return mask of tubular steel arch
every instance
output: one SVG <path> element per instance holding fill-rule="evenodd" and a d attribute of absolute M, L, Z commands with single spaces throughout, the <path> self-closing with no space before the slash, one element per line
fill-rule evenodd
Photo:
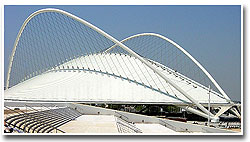
<path fill-rule="evenodd" d="M 123 43 L 131 39 L 142 36 L 153 36 L 158 37 L 165 40 L 174 45 L 174 47 L 175 47 L 185 54 L 188 57 L 200 68 L 211 81 L 216 87 L 225 98 L 228 102 L 231 102 L 231 100 L 226 94 L 224 91 L 219 85 L 209 72 L 190 54 L 183 48 L 175 42 L 172 40 L 162 35 L 155 33 L 141 33 L 139 34 L 133 35 L 124 39 L 121 41 L 119 42 Z M 109 48 L 104 52 L 108 52 L 114 48 L 118 46 L 117 45 L 113 45 L 113 46 Z"/>
<path fill-rule="evenodd" d="M 153 33 L 145 33 L 132 36 L 121 41 L 121 42 L 116 39 L 102 30 L 88 22 L 80 18 L 62 10 L 50 8 L 46 8 L 48 9 L 42 9 L 35 12 L 30 15 L 24 22 L 19 32 L 15 41 L 11 56 L 10 57 L 9 68 L 8 68 L 6 84 L 6 89 L 10 88 L 9 87 L 9 82 L 12 65 L 18 43 L 23 31 L 30 20 L 37 15 L 43 13 L 50 12 L 54 12 L 62 14 L 67 16 L 77 21 L 94 30 L 105 37 L 111 41 L 115 43 L 115 45 L 110 48 L 111 49 L 117 46 L 119 46 L 136 58 L 146 65 L 148 67 L 151 69 L 158 75 L 168 83 L 170 84 L 177 90 L 193 103 L 204 112 L 196 112 L 196 114 L 203 116 L 211 116 L 213 120 L 218 120 L 218 117 L 216 117 L 197 101 L 181 88 L 168 78 L 161 72 L 154 67 L 149 62 L 139 55 L 122 43 L 123 42 L 125 41 L 139 36 L 150 35 L 159 37 L 173 44 L 174 45 L 184 53 L 202 70 L 220 91 L 230 103 L 230 99 L 221 88 L 208 72 L 202 67 L 200 63 L 193 58 L 190 54 L 177 44 L 171 40 L 161 35 Z"/>

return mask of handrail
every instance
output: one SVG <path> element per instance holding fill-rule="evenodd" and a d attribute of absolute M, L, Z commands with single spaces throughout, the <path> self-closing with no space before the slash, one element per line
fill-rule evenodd
<path fill-rule="evenodd" d="M 215 133 L 213 131 L 203 128 L 200 128 L 207 133 Z"/>
<path fill-rule="evenodd" d="M 64 114 L 60 112 L 56 111 L 53 109 L 51 109 L 41 104 L 39 105 L 41 105 L 49 109 L 49 110 L 61 115 L 66 115 L 70 117 L 71 116 L 66 113 Z M 56 106 L 56 107 L 59 109 L 57 110 L 62 109 Z"/>
<path fill-rule="evenodd" d="M 160 119 L 158 120 L 163 123 L 166 128 L 167 126 L 167 125 L 171 127 L 170 129 L 177 131 L 177 128 L 174 126 Z M 169 127 L 168 126 L 168 128 L 169 128 Z"/>
<path fill-rule="evenodd" d="M 123 120 L 123 119 L 122 119 L 121 118 L 119 119 L 119 118 L 117 118 L 118 121 L 116 122 L 124 126 L 126 126 L 128 128 L 132 129 L 133 131 L 135 131 L 136 133 L 142 133 L 142 131 L 138 128 L 135 126 Z M 123 121 L 124 121 L 124 122 Z M 123 123 L 122 122 L 123 122 Z M 125 125 L 126 124 L 126 125 Z"/>
<path fill-rule="evenodd" d="M 61 115 L 67 119 L 70 119 L 73 120 L 71 117 L 71 116 L 65 113 L 67 116 L 65 117 L 64 114 L 53 110 L 53 109 L 50 109 L 48 108 L 50 111 L 52 111 L 58 114 Z M 31 107 L 31 106 L 29 106 L 26 104 L 26 106 L 30 107 L 32 109 L 36 111 L 41 112 Z M 56 130 L 60 130 L 60 129 L 58 129 L 58 128 L 53 126 L 52 128 L 54 128 L 53 130 L 56 128 Z M 49 118 L 53 118 L 53 117 L 47 115 L 47 114 L 45 113 L 46 116 L 48 116 Z M 42 129 L 38 130 L 38 133 Z M 60 108 L 58 108 L 58 111 Z M 48 112 L 48 113 L 51 113 L 51 112 Z M 48 125 L 50 127 L 51 125 Z M 43 105 L 41 104 L 41 105 Z M 42 112 L 43 113 L 43 112 Z M 47 126 L 46 126 L 47 127 Z M 62 130 L 61 130 L 62 131 Z M 57 132 L 57 131 L 56 132 Z"/>
<path fill-rule="evenodd" d="M 125 123 L 130 126 L 136 129 L 140 129 L 135 126 L 129 123 L 128 123 L 125 121 Z M 118 120 L 120 121 L 124 121 L 124 120 L 120 119 L 122 120 Z M 121 122 L 119 122 L 119 123 L 120 123 Z"/>
<path fill-rule="evenodd" d="M 118 114 L 119 114 L 119 115 L 126 118 L 129 123 L 128 119 L 130 119 L 126 116 L 116 111 L 114 112 Z M 123 119 L 121 117 L 119 118 Z M 126 120 L 125 119 L 125 121 L 126 121 Z"/>
<path fill-rule="evenodd" d="M 43 112 L 45 111 L 40 111 L 36 109 L 35 109 L 32 107 L 26 104 L 26 106 L 27 106 L 32 109 L 36 111 L 37 112 L 39 112 L 45 114 L 47 117 L 52 118 L 53 118 L 53 117 L 46 115 L 51 112 L 48 111 L 52 111 L 52 110 L 47 111 L 49 112 L 47 113 Z M 57 113 L 57 112 L 56 111 L 56 113 Z"/>
<path fill-rule="evenodd" d="M 167 128 L 166 124 L 167 125 L 171 127 L 176 131 L 177 131 L 177 127 L 174 126 L 160 119 L 159 120 L 159 121 L 164 123 L 164 127 L 165 125 Z M 178 128 L 184 131 L 182 132 L 189 132 L 188 129 L 186 129 L 180 127 Z M 161 123 L 161 125 L 162 125 L 162 124 Z M 170 129 L 171 129 L 172 128 L 170 128 Z M 169 127 L 168 127 L 168 128 L 169 128 Z"/>
<path fill-rule="evenodd" d="M 15 129 L 16 126 L 13 124 L 7 122 L 7 121 L 3 120 L 7 123 L 9 124 L 7 125 L 10 125 L 14 127 Z M 21 132 L 24 133 L 23 129 L 20 128 L 20 127 L 16 127 L 18 128 L 18 131 L 22 131 Z M 9 117 L 11 117 L 13 115 L 7 114 L 5 114 Z M 21 133 L 19 132 L 17 132 L 19 133 Z"/>
<path fill-rule="evenodd" d="M 59 132 L 65 133 L 65 132 L 57 128 L 55 128 L 55 127 L 45 123 L 45 122 L 42 121 L 34 117 L 29 115 L 29 114 L 24 112 L 20 110 L 23 114 L 21 115 L 26 115 L 31 118 L 36 120 L 37 122 L 41 122 L 41 123 L 49 126 L 55 129 L 61 131 Z M 6 106 L 3 106 L 6 108 L 19 114 L 21 114 L 13 110 Z"/>
<path fill-rule="evenodd" d="M 131 128 L 130 126 L 123 124 L 125 123 L 117 122 L 118 123 L 121 125 L 122 125 L 132 130 L 137 133 L 142 133 L 142 131 L 138 128 Z M 120 131 L 123 131 L 121 129 L 123 128 L 120 127 Z"/>
<path fill-rule="evenodd" d="M 27 115 L 30 116 L 22 111 L 21 112 L 23 113 L 16 112 L 18 111 L 13 110 L 6 106 L 3 107 L 8 108 L 6 109 L 10 110 L 20 115 L 24 115 L 23 116 L 26 117 L 25 115 Z M 7 122 L 5 122 L 9 124 L 9 125 L 13 125 L 15 127 L 17 127 L 12 124 L 10 122 L 10 124 Z M 25 133 L 25 128 L 24 131 Z M 37 131 L 36 130 L 36 132 L 37 132 Z"/>

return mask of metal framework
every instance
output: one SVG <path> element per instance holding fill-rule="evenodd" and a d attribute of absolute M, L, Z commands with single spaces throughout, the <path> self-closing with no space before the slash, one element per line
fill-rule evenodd
<path fill-rule="evenodd" d="M 146 59 L 141 56 L 124 44 L 127 41 L 137 37 L 147 36 L 151 36 L 160 38 L 174 45 L 174 47 L 178 49 L 194 62 L 205 74 L 218 89 L 222 95 L 223 95 L 225 100 L 229 103 L 233 104 L 230 99 L 223 90 L 218 84 L 215 80 L 198 61 L 193 58 L 190 54 L 179 45 L 173 41 L 161 35 L 154 33 L 144 33 L 131 36 L 121 41 L 119 41 L 110 35 L 106 33 L 102 30 L 88 22 L 80 18 L 62 10 L 49 8 L 47 9 L 42 9 L 37 11 L 33 13 L 26 19 L 21 28 L 17 36 L 12 53 L 10 57 L 9 67 L 8 70 L 6 84 L 6 89 L 10 88 L 9 87 L 10 75 L 14 58 L 18 43 L 23 32 L 26 26 L 32 18 L 42 13 L 51 12 L 59 13 L 71 18 L 79 22 L 97 32 L 111 41 L 115 44 L 103 52 L 103 53 L 107 53 L 116 47 L 120 47 L 132 56 L 136 58 L 150 69 L 162 79 L 171 85 L 190 101 L 198 107 L 201 111 L 197 110 L 194 109 L 188 106 L 186 107 L 181 107 L 183 108 L 199 115 L 207 118 L 210 117 L 213 121 L 218 121 L 218 115 L 215 116 L 189 94 L 185 91 L 183 89 L 170 79 L 163 73 L 154 66 Z"/>
<path fill-rule="evenodd" d="M 228 102 L 231 102 L 230 98 L 228 97 L 224 91 L 218 84 L 215 80 L 203 66 L 192 56 L 183 48 L 179 45 L 170 39 L 166 37 L 156 33 L 140 33 L 142 34 L 137 34 L 124 39 L 121 41 L 119 42 L 123 43 L 131 39 L 142 36 L 153 36 L 158 37 L 167 41 L 171 43 L 172 44 L 187 56 L 203 71 L 212 82 L 218 89 L 220 92 L 225 98 Z M 113 45 L 113 46 L 106 50 L 105 52 L 108 52 L 114 48 L 118 46 L 117 45 Z"/>

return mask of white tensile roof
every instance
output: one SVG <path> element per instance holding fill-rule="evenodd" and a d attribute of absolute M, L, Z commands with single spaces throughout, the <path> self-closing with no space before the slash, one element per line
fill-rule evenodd
<path fill-rule="evenodd" d="M 44 73 L 24 81 L 4 91 L 4 99 L 19 100 L 46 101 L 66 101 L 89 102 L 102 102 L 125 103 L 158 103 L 156 104 L 165 103 L 181 104 L 191 102 L 173 87 L 155 74 L 152 70 L 143 64 L 137 59 L 127 55 L 110 53 L 108 54 L 94 54 L 87 56 L 83 56 L 62 64 L 54 70 L 50 70 Z M 158 66 L 161 64 L 152 64 L 155 68 L 163 73 L 172 81 L 200 103 L 208 103 L 209 96 L 208 93 L 208 89 L 200 84 L 166 67 Z M 213 103 L 228 103 L 219 93 L 212 91 L 210 102 Z M 89 64 L 95 58 L 99 59 L 93 67 L 88 70 L 87 68 L 81 69 L 75 65 L 83 64 L 86 68 L 89 60 Z M 114 69 L 114 66 L 128 61 L 130 64 L 126 65 L 127 70 L 124 73 L 125 68 Z M 110 69 L 106 67 L 105 69 L 108 73 L 101 72 L 106 64 L 110 64 Z M 138 72 L 143 69 L 144 74 Z M 62 69 L 69 67 L 69 69 Z"/>

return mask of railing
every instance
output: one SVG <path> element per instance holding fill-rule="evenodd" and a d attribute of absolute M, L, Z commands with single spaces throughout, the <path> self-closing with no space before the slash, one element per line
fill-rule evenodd
<path fill-rule="evenodd" d="M 18 114 L 24 116 L 26 118 L 26 117 L 30 117 L 29 114 L 25 113 L 22 111 L 21 112 L 23 113 L 20 113 L 8 107 L 4 106 L 6 108 L 11 111 L 15 112 L 17 116 Z M 11 126 L 18 127 L 16 126 L 11 123 L 5 122 L 9 125 L 13 125 Z M 23 128 L 24 133 L 26 133 L 26 129 L 24 125 L 24 130 Z M 15 116 L 14 114 L 13 116 Z M 6 119 L 8 119 L 7 117 Z M 24 120 L 26 121 L 26 119 Z M 26 123 L 25 124 L 26 126 Z"/>
<path fill-rule="evenodd" d="M 177 128 L 174 126 L 164 121 L 159 119 L 159 123 L 160 121 L 159 125 L 160 124 L 166 127 L 175 131 L 177 131 Z M 163 123 L 164 124 L 162 124 L 162 123 Z"/>
<path fill-rule="evenodd" d="M 27 113 L 24 112 L 20 110 L 22 113 L 23 114 L 21 114 L 18 112 L 14 110 L 13 110 L 10 108 L 6 106 L 3 106 L 9 110 L 10 110 L 14 112 L 24 116 L 25 118 L 28 117 L 33 120 L 33 121 L 38 122 L 45 125 L 45 126 L 49 126 L 53 128 L 54 128 L 54 131 L 55 129 L 57 133 L 57 130 L 63 133 L 65 133 L 65 132 L 49 124 L 47 124 L 47 123 L 40 120 L 35 117 L 32 116 Z M 31 107 L 31 108 L 35 110 L 35 109 Z M 25 133 L 25 128 L 24 131 Z M 37 109 L 36 111 L 38 111 Z"/>
<path fill-rule="evenodd" d="M 132 130 L 132 132 L 138 133 L 142 133 L 142 131 L 138 128 L 132 124 L 128 123 L 128 122 L 121 119 L 122 118 L 118 118 L 117 117 L 116 122 L 118 125 L 117 124 L 118 130 L 121 134 L 122 133 L 124 129 L 121 127 L 119 126 L 122 125 L 124 127 L 128 128 L 128 130 Z M 129 131 L 128 131 L 126 132 L 131 132 Z"/>
<path fill-rule="evenodd" d="M 179 127 L 178 128 L 160 119 L 159 120 L 159 124 L 163 125 L 164 126 L 177 132 L 179 131 L 182 132 L 191 132 L 187 130 L 189 129 L 186 129 Z M 164 124 L 162 124 L 162 123 L 163 123 Z M 181 130 L 178 130 L 179 129 Z"/>
<path fill-rule="evenodd" d="M 118 114 L 120 116 L 118 117 L 129 123 L 131 122 L 127 121 L 130 119 L 126 116 L 116 111 L 115 110 L 115 114 Z M 126 120 L 122 118 L 122 117 L 126 118 Z"/>
<path fill-rule="evenodd" d="M 50 116 L 47 114 L 52 112 L 47 112 L 45 113 L 44 111 L 40 111 L 36 109 L 35 109 L 32 107 L 26 104 L 24 105 L 26 106 L 37 112 L 45 114 L 47 117 L 52 119 L 54 118 Z M 55 133 L 56 131 L 56 134 L 58 129 L 61 133 L 63 131 L 59 129 L 58 128 L 53 126 L 52 125 L 48 125 L 47 126 L 51 127 L 52 126 L 53 130 L 56 130 Z M 49 111 L 52 111 L 52 109 L 49 109 Z M 56 113 L 58 113 L 57 111 Z M 47 122 L 46 124 L 48 124 Z M 55 112 L 55 111 L 54 110 L 54 112 Z M 60 113 L 60 115 L 61 115 L 61 114 Z M 57 129 L 55 129 L 55 128 L 56 128 Z M 38 132 L 39 132 L 39 131 L 38 130 Z M 45 126 L 46 126 L 46 125 L 45 125 Z"/>
<path fill-rule="evenodd" d="M 70 117 L 70 115 L 69 115 L 63 110 L 65 113 L 63 113 L 56 111 L 55 110 L 41 104 L 41 106 L 45 107 L 51 111 L 53 111 L 53 113 L 56 113 L 60 115 L 64 115 L 62 116 L 66 115 Z M 60 108 L 56 106 L 59 110 Z"/>
<path fill-rule="evenodd" d="M 9 126 L 13 126 L 14 129 L 15 127 L 18 131 L 18 133 L 24 133 L 23 128 L 22 130 L 19 126 L 18 129 L 14 124 L 10 123 L 9 123 L 4 120 L 6 122 L 7 126 L 4 126 L 9 128 Z M 4 114 L 8 117 L 5 118 L 9 118 L 16 115 Z M 15 131 L 16 131 L 16 130 L 15 129 Z M 8 132 L 7 131 L 7 133 L 8 133 Z"/>
<path fill-rule="evenodd" d="M 201 129 L 207 133 L 214 133 L 214 131 L 206 129 L 207 128 L 203 128 Z"/>

